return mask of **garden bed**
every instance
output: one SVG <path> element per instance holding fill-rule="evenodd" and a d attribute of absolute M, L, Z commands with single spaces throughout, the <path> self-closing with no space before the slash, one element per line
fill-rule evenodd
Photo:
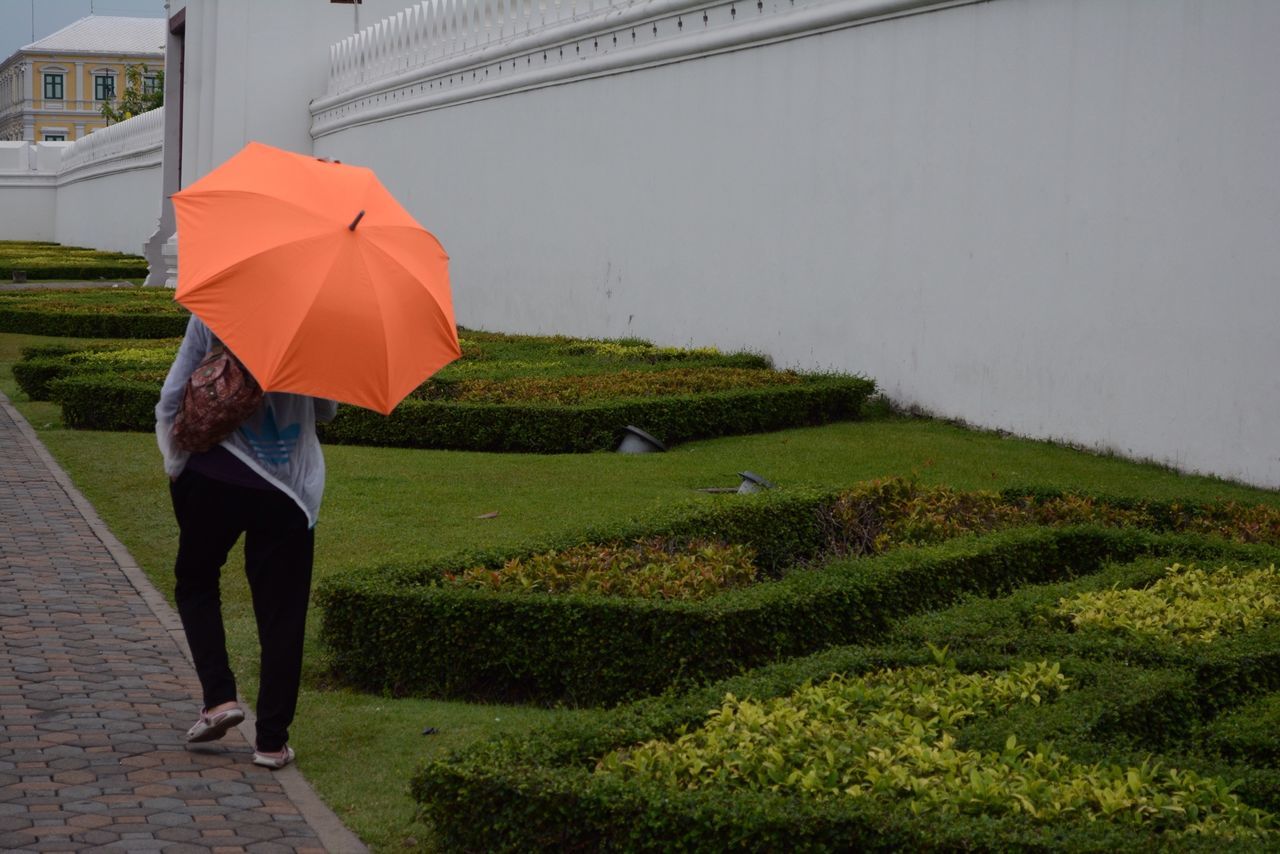
<path fill-rule="evenodd" d="M 484 700 L 604 705 L 838 644 L 871 640 L 897 617 L 949 603 L 963 594 L 992 595 L 1027 582 L 1069 578 L 1094 571 L 1108 558 L 1249 548 L 1248 542 L 1280 542 L 1276 510 L 1232 505 L 1146 504 L 1067 495 L 1030 497 L 1021 489 L 1002 495 L 924 489 L 899 479 L 839 492 L 778 492 L 732 498 L 558 543 L 541 543 L 484 555 L 466 554 L 429 564 L 353 570 L 326 580 L 316 591 L 333 670 L 340 680 L 367 690 Z M 1159 531 L 1214 533 L 1236 539 L 1179 536 Z M 672 568 L 685 561 L 686 581 L 672 580 Z M 751 566 L 743 570 L 735 548 L 749 552 Z M 633 557 L 638 548 L 650 550 L 640 562 Z M 961 534 L 999 532 L 977 539 Z"/>
<path fill-rule="evenodd" d="M 423 767 L 411 786 L 445 848 L 467 850 L 851 850 L 1273 850 L 1279 845 L 1280 771 L 1275 762 L 1280 729 L 1253 724 L 1253 714 L 1275 722 L 1280 674 L 1280 602 L 1274 599 L 1246 621 L 1235 620 L 1257 596 L 1227 596 L 1204 609 L 1200 582 L 1169 560 L 1109 564 L 1090 577 L 1020 589 L 1004 599 L 968 603 L 911 620 L 884 633 L 875 646 L 842 647 L 758 670 L 681 696 L 650 699 L 519 737 L 495 739 Z M 1251 552 L 1200 537 L 1162 544 L 1253 586 L 1278 554 L 1270 548 Z M 1169 625 L 1215 627 L 1213 636 L 1171 642 L 1147 620 L 1125 620 L 1153 610 L 1123 597 L 1161 599 Z"/>
<path fill-rule="evenodd" d="M 28 280 L 75 280 L 140 278 L 147 276 L 148 266 L 146 259 L 135 255 L 68 246 L 43 241 L 0 241 L 0 281 L 12 281 L 14 272 L 25 273 Z"/>
<path fill-rule="evenodd" d="M 173 300 L 173 290 L 162 288 L 113 288 L 99 287 L 61 290 L 35 289 L 0 292 L 0 331 L 60 337 L 140 339 L 179 337 L 184 333 L 190 313 Z"/>
<path fill-rule="evenodd" d="M 628 426 L 635 425 L 667 443 L 856 419 L 875 386 L 869 379 L 836 375 L 808 375 L 770 369 L 767 359 L 755 354 L 664 348 L 631 339 L 618 342 L 466 332 L 462 339 L 463 358 L 421 386 L 388 416 L 349 406 L 341 407 L 336 420 L 320 427 L 322 440 L 333 443 L 508 452 L 560 453 L 611 450 L 618 445 Z M 151 349 L 131 342 L 113 352 L 100 347 L 86 352 L 31 351 L 14 368 L 15 377 L 31 399 L 54 399 L 63 406 L 64 422 L 72 428 L 150 431 L 153 426 L 153 408 L 176 343 Z"/>

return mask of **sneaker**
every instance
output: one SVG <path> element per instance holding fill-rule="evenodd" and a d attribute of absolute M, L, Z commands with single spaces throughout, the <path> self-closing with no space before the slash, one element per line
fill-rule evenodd
<path fill-rule="evenodd" d="M 186 739 L 188 743 L 199 743 L 217 740 L 223 738 L 228 730 L 242 722 L 245 717 L 243 710 L 238 707 L 234 707 L 212 715 L 202 710 L 198 720 L 187 732 Z"/>
<path fill-rule="evenodd" d="M 275 770 L 283 768 L 295 759 L 295 752 L 287 744 L 282 750 L 274 752 L 266 752 L 255 749 L 253 764 Z"/>

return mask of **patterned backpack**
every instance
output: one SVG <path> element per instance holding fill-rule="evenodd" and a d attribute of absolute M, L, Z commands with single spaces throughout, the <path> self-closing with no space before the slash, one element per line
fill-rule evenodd
<path fill-rule="evenodd" d="M 189 452 L 201 452 L 209 450 L 228 436 L 253 413 L 262 400 L 263 392 L 258 383 L 240 361 L 216 337 L 210 351 L 193 372 L 186 385 L 182 403 L 173 425 L 172 438 L 176 447 Z"/>

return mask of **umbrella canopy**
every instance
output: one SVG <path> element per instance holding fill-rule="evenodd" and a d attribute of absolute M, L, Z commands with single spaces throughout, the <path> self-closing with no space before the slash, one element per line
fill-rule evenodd
<path fill-rule="evenodd" d="M 173 196 L 177 225 L 179 270 L 176 299 L 204 321 L 268 391 L 285 391 L 335 399 L 387 414 L 421 382 L 460 355 L 448 279 L 448 257 L 439 243 L 393 198 L 371 170 L 283 151 L 260 143 L 251 143 L 221 166 Z"/>

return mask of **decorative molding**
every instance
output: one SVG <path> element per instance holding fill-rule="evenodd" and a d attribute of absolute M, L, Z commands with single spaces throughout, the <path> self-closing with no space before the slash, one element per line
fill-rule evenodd
<path fill-rule="evenodd" d="M 425 2 L 332 46 L 328 94 L 312 102 L 312 137 L 316 139 L 351 127 L 508 94 L 683 61 L 885 20 L 981 2 L 988 0 L 662 0 L 646 0 L 602 6 L 591 0 L 436 0 L 445 4 L 443 14 L 434 2 Z"/>
<path fill-rule="evenodd" d="M 0 190 L 43 189 L 56 189 L 58 185 L 56 176 L 47 174 L 17 173 L 10 172 L 8 173 L 0 172 Z"/>
<path fill-rule="evenodd" d="M 161 166 L 164 135 L 164 108 L 162 107 L 92 133 L 72 143 L 63 153 L 58 172 L 58 185 L 61 186 L 106 175 Z"/>

